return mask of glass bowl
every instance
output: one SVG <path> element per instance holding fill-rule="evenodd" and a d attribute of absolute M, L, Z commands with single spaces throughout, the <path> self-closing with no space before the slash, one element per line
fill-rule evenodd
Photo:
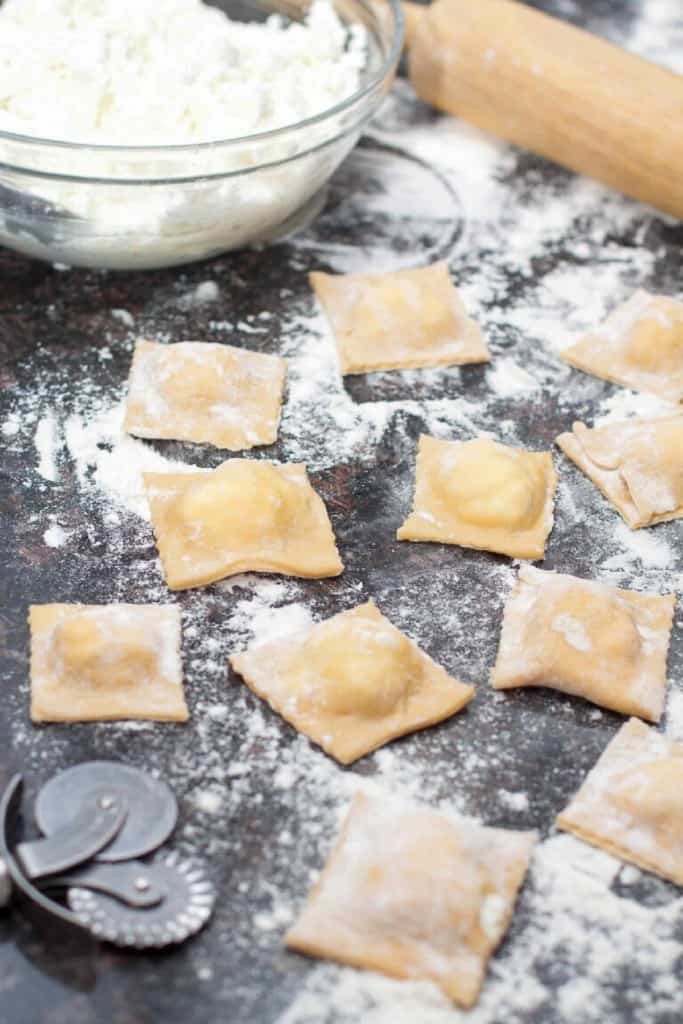
<path fill-rule="evenodd" d="M 404 27 L 399 0 L 334 0 L 339 17 L 347 24 L 362 23 L 368 34 L 368 54 L 359 89 L 346 99 L 312 118 L 282 128 L 240 138 L 197 144 L 144 147 L 107 146 L 69 143 L 0 132 L 0 244 L 36 258 L 66 265 L 128 270 L 151 269 L 197 261 L 250 244 L 272 242 L 312 219 L 324 202 L 325 184 L 352 147 L 391 86 L 401 51 Z M 299 0 L 226 0 L 214 4 L 240 20 L 262 20 L 269 14 L 296 15 Z"/>

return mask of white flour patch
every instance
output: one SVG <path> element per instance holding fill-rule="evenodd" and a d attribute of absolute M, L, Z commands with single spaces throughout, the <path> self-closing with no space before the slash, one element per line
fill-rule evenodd
<path fill-rule="evenodd" d="M 666 733 L 671 739 L 683 742 L 683 690 L 671 688 L 666 707 L 666 716 L 665 720 L 666 728 Z"/>
<path fill-rule="evenodd" d="M 131 329 L 135 326 L 135 321 L 133 315 L 128 310 L 120 308 L 113 308 L 111 312 L 112 317 Z"/>
<path fill-rule="evenodd" d="M 51 524 L 45 531 L 43 535 L 43 539 L 46 546 L 52 548 L 58 548 L 63 547 L 71 534 L 61 526 L 56 521 L 52 520 Z"/>
<path fill-rule="evenodd" d="M 514 792 L 503 789 L 500 789 L 497 795 L 500 802 L 508 809 L 515 812 L 523 813 L 529 810 L 529 802 L 527 794 L 523 792 Z"/>
<path fill-rule="evenodd" d="M 634 563 L 638 563 L 647 569 L 663 569 L 672 568 L 675 563 L 675 553 L 666 540 L 651 530 L 631 530 L 626 524 L 619 520 L 615 525 L 613 534 L 614 538 L 623 549 L 621 553 L 610 557 L 603 561 L 600 566 L 602 570 L 622 570 Z"/>
<path fill-rule="evenodd" d="M 64 425 L 67 449 L 74 463 L 80 484 L 87 490 L 94 486 L 112 501 L 123 506 L 143 519 L 149 520 L 149 511 L 142 477 L 143 472 L 173 472 L 196 471 L 198 467 L 166 459 L 144 443 L 123 433 L 122 425 L 125 410 L 123 403 L 106 408 L 89 420 L 77 413 L 69 417 Z"/>
<path fill-rule="evenodd" d="M 611 422 L 624 420 L 635 417 L 654 418 L 671 414 L 680 411 L 680 407 L 667 402 L 657 396 L 644 393 L 633 392 L 625 389 L 620 389 L 619 391 L 605 399 L 600 405 L 598 415 L 595 420 L 596 425 Z"/>
<path fill-rule="evenodd" d="M 186 309 L 195 306 L 199 307 L 216 303 L 220 297 L 220 290 L 218 284 L 212 280 L 206 280 L 201 282 L 180 297 L 179 304 L 182 308 Z"/>
<path fill-rule="evenodd" d="M 38 457 L 37 472 L 42 478 L 50 482 L 57 482 L 59 475 L 57 464 L 57 456 L 61 444 L 59 432 L 59 426 L 54 414 L 49 410 L 39 421 L 36 427 L 34 439 L 36 451 Z"/>
<path fill-rule="evenodd" d="M 526 394 L 539 388 L 539 384 L 531 374 L 509 358 L 498 358 L 487 372 L 487 383 L 500 398 L 514 397 L 521 394 Z"/>
<path fill-rule="evenodd" d="M 11 413 L 5 420 L 0 428 L 1 433 L 4 437 L 9 439 L 14 437 L 19 433 L 21 426 L 21 420 L 17 413 Z"/>

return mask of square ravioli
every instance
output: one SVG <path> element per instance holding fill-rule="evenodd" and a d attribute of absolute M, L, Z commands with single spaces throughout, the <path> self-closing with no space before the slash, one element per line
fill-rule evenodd
<path fill-rule="evenodd" d="M 444 441 L 423 434 L 419 439 L 413 512 L 396 533 L 399 540 L 434 541 L 491 551 L 519 558 L 539 559 L 544 557 L 546 541 L 553 524 L 553 506 L 557 479 L 550 452 L 531 452 L 506 446 L 485 438 L 466 441 Z"/>
<path fill-rule="evenodd" d="M 287 946 L 299 952 L 385 973 L 395 978 L 431 980 L 460 1005 L 470 1008 L 478 998 L 490 957 L 507 931 L 518 892 L 525 877 L 536 836 L 530 833 L 484 827 L 471 820 L 395 799 L 357 795 L 330 856 L 299 917 L 284 939 Z"/>
<path fill-rule="evenodd" d="M 285 375 L 285 361 L 280 357 L 247 351 L 233 346 L 198 342 L 163 344 L 140 340 L 136 346 L 130 373 L 124 430 L 140 437 L 206 443 L 230 450 L 240 450 L 273 443 L 277 437 Z"/>
<path fill-rule="evenodd" d="M 180 649 L 181 629 L 179 608 L 169 605 L 112 605 L 49 604 L 31 606 L 29 614 L 31 641 L 31 717 L 34 722 L 76 722 L 127 719 L 150 719 L 162 721 L 185 721 L 189 716 L 183 693 Z"/>
<path fill-rule="evenodd" d="M 659 722 L 665 701 L 667 656 L 675 606 L 675 595 L 642 594 L 571 576 L 525 566 L 521 568 L 515 589 L 506 603 L 499 649 L 491 680 L 494 689 L 504 689 L 529 686 L 544 686 L 582 697 L 596 704 L 624 714 L 635 715 Z"/>
<path fill-rule="evenodd" d="M 575 422 L 571 431 L 559 435 L 556 442 L 564 452 L 589 478 L 615 507 L 632 529 L 653 525 L 657 523 L 683 517 L 683 414 L 651 419 L 640 418 L 610 423 L 590 429 L 582 422 Z"/>
<path fill-rule="evenodd" d="M 557 826 L 621 859 L 683 887 L 683 744 L 674 742 L 636 719 L 624 724 L 609 744 L 569 805 L 557 818 Z"/>
<path fill-rule="evenodd" d="M 468 317 L 461 299 L 451 280 L 447 264 L 440 262 L 431 266 L 388 273 L 355 273 L 337 276 L 315 271 L 310 274 L 310 282 L 323 307 L 336 339 L 342 375 L 372 371 L 487 362 L 490 356 L 481 328 Z"/>
<path fill-rule="evenodd" d="M 348 764 L 399 736 L 430 726 L 456 713 L 471 700 L 475 689 L 454 679 L 380 613 L 371 601 L 287 638 L 251 648 L 230 658 L 232 669 L 243 677 L 250 688 L 291 724 L 343 764 Z"/>
<path fill-rule="evenodd" d="M 299 464 L 278 464 L 263 460 L 231 459 L 210 471 L 171 473 L 145 473 L 144 478 L 158 548 L 167 584 L 173 590 L 202 586 L 234 574 L 251 571 L 317 578 L 339 575 L 343 569 L 325 505 L 309 483 L 305 467 Z"/>
<path fill-rule="evenodd" d="M 683 303 L 667 296 L 654 295 L 640 289 L 625 303 L 614 311 L 599 327 L 585 335 L 561 353 L 561 358 L 580 370 L 638 391 L 651 392 L 675 403 L 683 401 Z"/>

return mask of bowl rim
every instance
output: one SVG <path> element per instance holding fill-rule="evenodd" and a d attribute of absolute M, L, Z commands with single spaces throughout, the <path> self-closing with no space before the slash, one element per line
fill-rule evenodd
<path fill-rule="evenodd" d="M 225 147 L 259 143 L 272 140 L 292 132 L 313 127 L 352 108 L 378 87 L 397 64 L 403 48 L 405 32 L 405 20 L 401 0 L 378 0 L 391 12 L 393 19 L 393 32 L 387 52 L 379 67 L 367 82 L 344 99 L 312 116 L 277 128 L 246 135 L 199 142 L 155 145 L 129 145 L 81 142 L 47 138 L 0 130 L 0 142 L 5 140 L 16 145 L 42 146 L 76 152 L 94 152 L 109 153 L 118 155 L 167 154 L 197 153 Z M 356 0 L 363 6 L 370 9 L 374 6 L 372 0 Z"/>

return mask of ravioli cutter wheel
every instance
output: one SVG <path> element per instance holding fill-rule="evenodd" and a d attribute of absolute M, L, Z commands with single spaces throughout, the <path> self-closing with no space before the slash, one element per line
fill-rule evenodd
<path fill-rule="evenodd" d="M 42 837 L 18 842 L 19 821 L 23 782 L 19 774 L 11 780 L 0 802 L 0 907 L 7 906 L 15 895 L 56 920 L 116 945 L 138 948 L 160 948 L 181 942 L 200 930 L 210 917 L 215 900 L 213 889 L 202 868 L 159 849 L 176 826 L 177 801 L 167 785 L 141 770 L 118 762 L 92 761 L 71 768 L 50 779 L 37 796 L 35 815 Z M 64 903 L 54 897 L 59 891 L 64 895 Z"/>

